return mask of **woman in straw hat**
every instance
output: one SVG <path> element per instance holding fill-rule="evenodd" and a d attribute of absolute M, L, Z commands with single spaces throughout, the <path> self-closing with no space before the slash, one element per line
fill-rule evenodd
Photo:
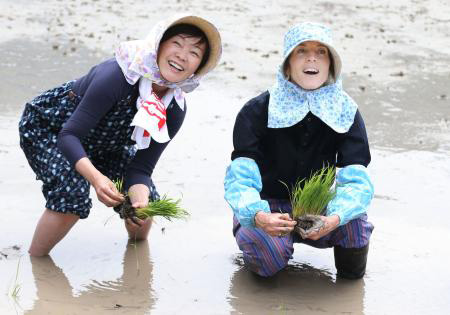
<path fill-rule="evenodd" d="M 355 102 L 343 91 L 341 81 L 341 59 L 332 44 L 331 31 L 325 26 L 314 23 L 301 23 L 293 27 L 286 33 L 284 43 L 284 59 L 277 75 L 277 81 L 273 88 L 251 100 L 242 108 L 237 117 L 234 128 L 232 162 L 227 169 L 225 181 L 225 198 L 234 211 L 234 235 L 248 267 L 254 272 L 262 276 L 272 276 L 286 266 L 294 251 L 293 243 L 300 242 L 319 248 L 334 247 L 335 261 L 338 276 L 352 279 L 362 277 L 365 272 L 369 240 L 374 226 L 367 221 L 366 211 L 373 196 L 373 187 L 366 169 L 371 159 L 367 137 L 363 120 Z M 283 183 L 291 187 L 299 180 L 305 179 L 325 165 L 340 167 L 336 178 L 338 185 L 336 196 L 328 205 L 325 214 L 320 217 L 323 227 L 303 236 L 292 232 L 296 223 L 290 217 L 291 208 L 288 191 Z"/>
<path fill-rule="evenodd" d="M 199 84 L 200 79 L 217 65 L 221 54 L 221 40 L 218 31 L 212 24 L 200 17 L 189 15 L 179 15 L 158 23 L 152 30 L 145 40 L 123 42 L 117 50 L 114 58 L 105 61 L 95 66 L 83 77 L 42 93 L 26 105 L 19 124 L 21 146 L 32 169 L 43 183 L 42 190 L 46 200 L 46 208 L 37 225 L 29 251 L 32 256 L 46 255 L 61 240 L 77 221 L 88 217 L 92 204 L 89 196 L 90 184 L 94 187 L 99 201 L 112 208 L 124 200 L 111 180 L 124 178 L 124 189 L 128 192 L 133 208 L 147 206 L 149 198 L 153 200 L 159 197 L 151 178 L 155 166 L 165 148 L 181 127 L 186 113 L 185 94 L 194 90 Z M 149 219 L 144 221 L 125 219 L 125 225 L 130 237 L 138 240 L 147 238 L 151 223 Z"/>

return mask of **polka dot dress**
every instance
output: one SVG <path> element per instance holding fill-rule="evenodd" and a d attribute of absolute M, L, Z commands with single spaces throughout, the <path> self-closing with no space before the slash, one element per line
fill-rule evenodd
<path fill-rule="evenodd" d="M 46 199 L 46 208 L 59 212 L 76 214 L 82 219 L 88 217 L 92 202 L 89 196 L 90 185 L 70 164 L 57 147 L 57 137 L 63 125 L 71 116 L 81 99 L 71 91 L 72 81 L 43 93 L 26 105 L 19 124 L 20 144 L 32 169 L 36 175 L 36 179 L 43 182 L 42 191 Z M 98 170 L 112 180 L 122 178 L 125 174 L 126 167 L 137 152 L 131 137 L 133 129 L 130 124 L 136 112 L 136 108 L 132 99 L 134 93 L 132 93 L 116 104 L 82 140 L 82 144 L 89 158 Z"/>

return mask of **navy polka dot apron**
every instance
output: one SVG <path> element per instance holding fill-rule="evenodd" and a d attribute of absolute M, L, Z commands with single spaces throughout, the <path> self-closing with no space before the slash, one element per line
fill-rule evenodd
<path fill-rule="evenodd" d="M 31 167 L 36 175 L 36 179 L 43 182 L 42 191 L 46 200 L 46 208 L 59 212 L 76 214 L 82 219 L 88 217 L 92 202 L 89 196 L 90 184 L 74 168 L 59 150 L 57 146 L 57 137 L 63 125 L 70 117 L 81 100 L 70 88 L 74 80 L 47 91 L 38 96 L 26 105 L 19 123 L 20 144 Z M 93 129 L 82 140 L 82 144 L 89 158 L 98 170 L 112 180 L 123 178 L 127 166 L 136 153 L 135 143 L 130 139 L 133 129 L 130 124 L 136 112 L 136 105 L 137 89 L 133 89 L 132 93 L 112 107 Z"/>

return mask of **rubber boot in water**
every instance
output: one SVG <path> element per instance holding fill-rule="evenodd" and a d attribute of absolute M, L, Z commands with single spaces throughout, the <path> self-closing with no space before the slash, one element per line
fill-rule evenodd
<path fill-rule="evenodd" d="M 335 264 L 337 271 L 337 276 L 342 278 L 349 279 L 359 279 L 363 277 L 365 273 L 367 260 L 369 244 L 364 247 L 360 248 L 345 248 L 338 246 L 334 246 L 334 252 Z"/>

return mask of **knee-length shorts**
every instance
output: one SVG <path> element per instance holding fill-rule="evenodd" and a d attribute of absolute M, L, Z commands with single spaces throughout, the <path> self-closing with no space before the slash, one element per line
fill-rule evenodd
<path fill-rule="evenodd" d="M 340 246 L 346 248 L 360 248 L 367 245 L 374 227 L 367 219 L 366 214 L 339 227 L 323 237 L 317 240 L 303 239 L 296 233 L 291 233 L 285 236 L 271 236 L 259 228 L 247 228 L 240 225 L 235 216 L 233 219 L 233 233 L 237 243 L 243 254 L 243 258 L 246 265 L 253 271 L 262 276 L 272 276 L 286 266 L 291 258 L 294 251 L 293 243 L 303 243 L 318 248 L 327 248 L 336 246 Z M 269 199 L 268 201 L 272 212 L 276 212 L 291 213 L 292 209 L 289 200 L 285 200 Z"/>
<path fill-rule="evenodd" d="M 54 89 L 46 91 L 25 105 L 25 108 L 19 123 L 20 145 L 24 152 L 29 164 L 36 175 L 36 179 L 43 182 L 42 192 L 46 200 L 46 208 L 63 213 L 71 213 L 77 215 L 82 219 L 87 218 L 93 203 L 89 197 L 90 187 L 89 182 L 79 174 L 59 150 L 57 146 L 58 134 L 64 124 L 70 117 L 81 99 L 71 89 L 72 82 L 68 82 Z M 82 140 L 82 144 L 89 158 L 98 170 L 112 180 L 123 178 L 127 166 L 136 153 L 131 137 L 132 129 L 129 125 L 136 111 L 135 106 L 130 105 L 131 96 L 117 103 L 88 135 Z"/>

